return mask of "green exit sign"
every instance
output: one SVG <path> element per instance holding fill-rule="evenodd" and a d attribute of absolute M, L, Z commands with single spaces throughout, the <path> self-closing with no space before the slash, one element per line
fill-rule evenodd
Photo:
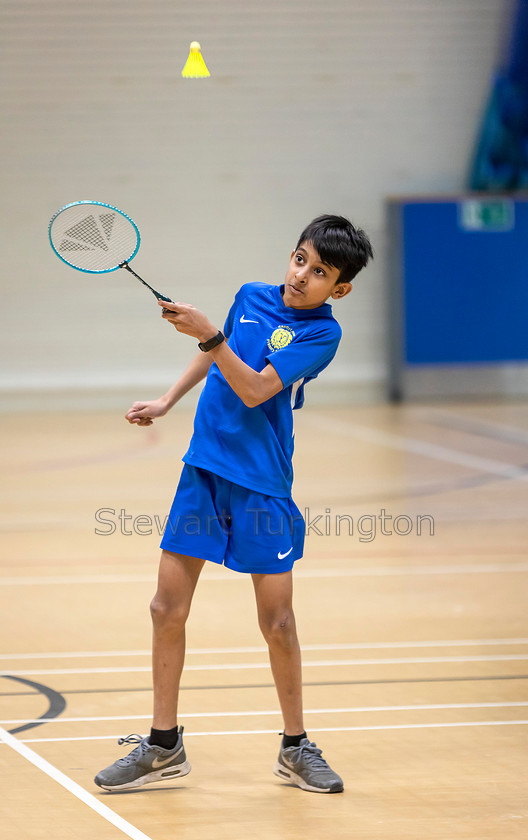
<path fill-rule="evenodd" d="M 513 201 L 506 199 L 470 199 L 462 201 L 459 205 L 459 223 L 462 228 L 472 231 L 508 231 L 513 229 L 515 221 Z"/>

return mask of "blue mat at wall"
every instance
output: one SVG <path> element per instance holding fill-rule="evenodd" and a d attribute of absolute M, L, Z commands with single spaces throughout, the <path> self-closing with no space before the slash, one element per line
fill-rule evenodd
<path fill-rule="evenodd" d="M 512 22 L 512 31 L 507 50 L 492 84 L 492 89 L 485 113 L 469 180 L 470 189 L 479 191 L 502 192 L 528 189 L 528 0 L 516 0 Z"/>

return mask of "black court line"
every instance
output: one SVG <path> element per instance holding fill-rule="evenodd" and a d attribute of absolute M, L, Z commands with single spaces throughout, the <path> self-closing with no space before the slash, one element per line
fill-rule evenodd
<path fill-rule="evenodd" d="M 303 682 L 303 687 L 311 687 L 369 685 L 412 684 L 443 683 L 460 682 L 523 680 L 528 680 L 528 674 L 524 675 L 508 675 L 486 676 L 408 679 L 333 681 L 311 682 Z M 263 684 L 238 684 L 195 686 L 180 686 L 180 691 L 233 690 L 246 689 L 276 688 L 273 682 Z M 57 695 L 63 699 L 63 695 L 88 694 L 152 692 L 152 685 L 147 687 L 88 689 L 76 689 L 64 691 Z M 0 697 L 15 696 L 25 696 L 31 692 L 0 692 Z M 9 677 L 33 685 L 38 685 L 16 677 Z M 11 730 L 15 732 L 21 730 Z M 36 723 L 32 726 L 41 724 Z"/>
<path fill-rule="evenodd" d="M 66 701 L 63 695 L 50 687 L 44 685 L 30 680 L 15 676 L 3 674 L 3 677 L 33 688 L 36 692 L 29 692 L 7 693 L 2 696 L 18 696 L 37 693 L 45 696 L 48 700 L 49 706 L 46 712 L 33 722 L 25 724 L 13 729 L 9 730 L 10 734 L 16 734 L 41 725 L 60 716 L 66 707 Z"/>

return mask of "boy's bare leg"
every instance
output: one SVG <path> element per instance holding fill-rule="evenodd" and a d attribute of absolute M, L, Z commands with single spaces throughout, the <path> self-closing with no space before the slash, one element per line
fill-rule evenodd
<path fill-rule="evenodd" d="M 185 625 L 189 612 L 193 595 L 199 576 L 205 562 L 204 560 L 162 551 L 158 577 L 158 588 L 151 605 L 151 612 L 153 624 L 153 647 L 152 662 L 154 695 L 153 728 L 161 730 L 168 730 L 177 726 L 177 708 L 179 687 L 185 656 Z"/>
<path fill-rule="evenodd" d="M 160 562 L 157 592 L 151 604 L 153 627 L 153 664 L 154 706 L 153 729 L 162 731 L 154 733 L 156 740 L 151 741 L 153 732 L 146 738 L 134 735 L 119 741 L 137 745 L 125 759 L 119 759 L 98 773 L 93 781 L 104 790 L 117 791 L 130 790 L 151 782 L 166 780 L 187 775 L 191 769 L 182 742 L 181 731 L 172 732 L 177 726 L 177 708 L 179 685 L 185 657 L 185 625 L 196 584 L 205 561 L 164 551 Z M 158 738 L 166 736 L 165 743 L 159 743 Z M 167 743 L 175 733 L 174 744 Z"/>
<path fill-rule="evenodd" d="M 304 733 L 302 703 L 302 683 L 300 646 L 298 641 L 292 603 L 293 586 L 292 571 L 279 574 L 252 574 L 256 598 L 259 623 L 260 628 L 268 645 L 271 667 L 284 720 L 284 733 L 292 737 Z"/>

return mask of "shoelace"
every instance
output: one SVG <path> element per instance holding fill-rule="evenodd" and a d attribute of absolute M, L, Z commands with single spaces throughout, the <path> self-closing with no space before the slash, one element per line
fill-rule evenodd
<path fill-rule="evenodd" d="M 135 758 L 143 752 L 142 742 L 145 738 L 138 734 L 132 734 L 118 740 L 118 745 L 120 746 L 124 744 L 139 744 L 129 755 L 117 760 L 121 766 L 125 766 L 133 762 Z"/>
<path fill-rule="evenodd" d="M 310 767 L 317 768 L 329 768 L 329 767 L 326 761 L 322 756 L 322 750 L 316 747 L 315 743 L 312 742 L 307 744 L 299 746 L 298 760 L 304 758 L 306 762 Z"/>

